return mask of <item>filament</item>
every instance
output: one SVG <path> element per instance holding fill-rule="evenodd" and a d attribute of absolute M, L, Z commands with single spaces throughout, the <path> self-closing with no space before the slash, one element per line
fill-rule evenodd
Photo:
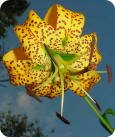
<path fill-rule="evenodd" d="M 64 100 L 64 79 L 62 75 L 63 74 L 60 74 L 61 82 L 61 88 L 62 92 L 61 103 L 61 118 L 63 116 L 63 112 Z"/>
<path fill-rule="evenodd" d="M 80 82 L 77 82 L 77 83 L 80 88 L 87 96 L 88 98 L 89 96 L 89 98 L 92 102 L 96 104 L 96 101 L 91 97 L 89 93 L 86 92 L 88 91 L 85 91 L 83 87 L 78 83 Z"/>
<path fill-rule="evenodd" d="M 102 74 L 107 73 L 107 71 L 95 71 L 98 73 Z"/>

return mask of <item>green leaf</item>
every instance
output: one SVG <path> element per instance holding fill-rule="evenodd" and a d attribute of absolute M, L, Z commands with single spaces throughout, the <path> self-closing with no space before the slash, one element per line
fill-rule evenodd
<path fill-rule="evenodd" d="M 35 70 L 38 70 L 45 69 L 45 66 L 43 65 L 38 65 L 32 68 Z"/>
<path fill-rule="evenodd" d="M 108 117 L 108 115 L 115 115 L 115 111 L 110 108 L 109 108 L 104 112 L 103 117 L 108 120 L 109 120 Z"/>
<path fill-rule="evenodd" d="M 62 40 L 62 45 L 65 46 L 67 44 L 68 36 L 64 36 L 66 37 Z"/>
<path fill-rule="evenodd" d="M 108 108 L 103 114 L 102 116 L 106 121 L 109 125 L 111 125 L 110 120 L 108 116 L 111 115 L 115 115 L 115 111 L 110 108 Z M 109 130 L 104 126 L 103 122 L 102 124 L 100 120 L 101 125 L 107 130 Z"/>
<path fill-rule="evenodd" d="M 115 111 L 110 108 L 108 108 L 104 113 L 102 116 L 105 118 L 108 123 L 110 123 L 110 121 L 108 117 L 108 115 L 115 115 Z"/>
<path fill-rule="evenodd" d="M 76 58 L 76 55 L 74 54 L 68 54 L 60 53 L 59 55 L 64 59 L 62 60 L 69 61 L 70 61 Z"/>
<path fill-rule="evenodd" d="M 63 60 L 67 61 L 71 61 L 75 59 L 76 59 L 80 58 L 75 54 L 68 54 L 60 52 L 58 52 L 52 49 L 50 49 L 50 51 L 55 58 L 55 54 L 56 56 L 58 54 Z"/>

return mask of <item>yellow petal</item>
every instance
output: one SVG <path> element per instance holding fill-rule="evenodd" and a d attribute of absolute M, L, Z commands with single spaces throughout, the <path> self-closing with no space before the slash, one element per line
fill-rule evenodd
<path fill-rule="evenodd" d="M 38 43 L 44 44 L 45 43 L 48 47 L 57 51 L 62 51 L 63 48 L 62 43 L 60 40 L 60 39 L 56 34 L 54 28 L 46 22 L 41 19 L 37 14 L 35 11 L 31 10 L 29 13 L 27 20 L 24 22 L 23 26 L 30 30 L 31 31 L 31 35 L 37 39 Z M 19 33 L 17 29 L 16 28 L 16 33 Z"/>
<path fill-rule="evenodd" d="M 48 85 L 39 87 L 39 89 L 37 89 L 34 91 L 31 90 L 37 86 L 37 84 L 28 85 L 26 86 L 30 86 L 29 87 L 32 92 L 30 94 L 40 97 L 44 97 L 53 98 L 60 96 L 62 93 L 61 87 L 61 83 L 59 79 L 58 81 L 49 83 Z M 68 87 L 66 82 L 65 81 L 64 88 L 64 89 L 66 93 Z"/>
<path fill-rule="evenodd" d="M 45 21 L 49 23 L 56 31 L 56 33 L 62 40 L 66 35 L 70 35 L 70 37 L 77 37 L 81 35 L 84 24 L 84 17 L 81 13 L 73 12 L 69 10 L 66 9 L 60 5 L 56 4 L 58 5 L 53 5 L 48 11 L 45 17 Z"/>
<path fill-rule="evenodd" d="M 79 83 L 82 87 L 84 90 L 88 92 L 95 84 L 99 82 L 101 78 L 99 74 L 95 71 L 89 71 L 87 72 L 76 76 L 77 80 L 72 80 L 72 79 L 69 75 L 68 78 L 66 80 L 68 83 L 68 88 L 72 90 L 73 92 L 79 96 L 85 96 L 85 94 L 78 85 L 77 82 L 79 82 Z"/>
<path fill-rule="evenodd" d="M 68 35 L 68 32 L 70 28 L 71 20 L 71 16 L 70 11 L 65 9 L 65 8 L 60 5 L 54 5 L 51 7 L 50 8 L 46 14 L 44 20 L 50 24 L 56 31 L 56 34 L 62 39 L 64 38 L 67 33 Z"/>
<path fill-rule="evenodd" d="M 50 88 L 51 90 L 51 85 L 50 84 L 44 87 L 40 87 L 39 90 L 36 90 L 32 91 L 32 89 L 33 89 L 38 85 L 36 83 L 30 84 L 26 85 L 27 89 L 28 89 L 30 90 L 26 92 L 30 94 L 28 95 L 33 95 L 39 97 L 45 97 L 43 96 L 47 97 L 47 94 L 48 96 L 51 92 Z"/>
<path fill-rule="evenodd" d="M 48 39 L 45 39 L 45 43 L 49 48 L 59 52 L 64 52 L 65 49 L 64 48 L 62 44 L 62 42 L 58 36 L 57 38 L 57 35 L 55 33 L 53 34 L 46 38 Z"/>
<path fill-rule="evenodd" d="M 49 77 L 50 73 L 50 71 L 42 70 L 44 69 L 40 70 L 35 70 L 31 68 L 28 70 L 27 78 L 28 76 L 28 79 L 32 82 L 30 83 L 34 83 L 39 84 L 43 82 Z"/>
<path fill-rule="evenodd" d="M 71 26 L 70 30 L 71 30 L 70 36 L 73 38 L 74 36 L 76 38 L 80 36 L 82 32 L 84 26 L 85 20 L 85 18 L 83 14 L 81 13 L 75 12 L 71 12 Z"/>
<path fill-rule="evenodd" d="M 61 90 L 60 85 L 57 85 L 56 83 L 53 83 L 49 84 L 47 86 L 41 87 L 35 91 L 34 91 L 31 93 L 37 96 L 44 96 L 50 98 L 54 98 L 60 95 L 61 95 Z"/>
<path fill-rule="evenodd" d="M 51 93 L 47 96 L 50 98 L 54 98 L 62 95 L 61 82 L 59 80 L 58 82 L 52 83 L 51 86 Z M 67 85 L 68 84 L 64 83 L 64 92 L 68 91 L 67 90 Z"/>
<path fill-rule="evenodd" d="M 48 66 L 49 70 L 51 66 L 50 66 L 51 64 L 50 59 L 46 54 L 46 52 L 42 43 L 38 41 L 38 40 L 34 35 L 29 29 L 22 25 L 18 26 L 16 26 L 15 29 L 15 31 L 19 39 L 21 44 L 24 49 L 25 53 L 29 59 L 31 59 L 34 64 L 37 65 L 35 64 L 39 65 L 37 64 L 41 65 L 45 65 Z"/>
<path fill-rule="evenodd" d="M 3 56 L 3 62 L 5 65 L 8 71 L 10 78 L 10 82 L 14 85 L 19 85 L 17 86 L 28 84 L 34 83 L 32 82 L 40 83 L 47 79 L 48 75 L 49 77 L 50 72 L 41 70 L 42 71 L 34 70 L 32 69 L 34 65 L 30 59 L 28 59 L 23 50 L 23 48 L 19 47 L 18 48 L 14 48 L 16 49 L 10 51 Z"/>
<path fill-rule="evenodd" d="M 54 28 L 47 23 L 42 20 L 37 14 L 35 11 L 31 10 L 29 13 L 27 20 L 25 21 L 23 25 L 31 31 L 31 32 L 38 41 L 39 43 L 43 43 L 44 44 L 45 39 L 54 33 Z"/>
<path fill-rule="evenodd" d="M 23 49 L 19 47 L 20 48 L 15 48 L 15 49 L 10 51 L 3 56 L 3 62 L 5 65 L 8 71 L 10 78 L 10 82 L 15 85 L 26 85 L 24 84 L 29 82 L 28 81 L 26 76 L 26 72 L 30 65 L 31 61 L 27 59 L 26 55 L 24 54 Z"/>
<path fill-rule="evenodd" d="M 91 43 L 93 40 L 93 38 L 95 38 L 94 49 L 92 58 L 91 63 L 94 64 L 95 62 L 96 66 L 97 66 L 97 65 L 101 60 L 101 55 L 98 50 L 97 45 L 97 35 L 94 33 L 90 33 L 92 34 L 87 34 L 81 37 L 80 39 L 76 40 L 77 41 L 75 44 L 74 40 L 75 41 L 73 38 L 74 42 L 73 40 L 73 45 L 74 45 L 76 46 L 72 46 L 73 48 L 74 47 L 73 51 L 70 51 L 72 54 L 72 52 L 78 55 L 80 58 L 77 60 L 72 64 L 71 65 L 70 67 L 73 69 L 77 70 L 75 71 L 80 71 L 87 67 L 88 67 L 89 63 L 89 61 L 91 53 Z M 69 51 L 69 45 L 70 47 L 70 49 L 72 49 L 71 47 L 69 44 L 68 47 L 68 51 Z M 75 48 L 75 52 L 74 51 Z"/>
<path fill-rule="evenodd" d="M 37 14 L 35 11 L 31 10 L 29 13 L 27 20 L 25 21 L 23 25 L 25 26 L 23 27 L 25 27 L 31 31 L 31 35 L 37 39 L 38 43 L 44 44 L 45 43 L 48 47 L 57 51 L 62 51 L 63 48 L 62 43 L 60 40 L 60 39 L 56 34 L 54 28 L 46 22 L 41 19 Z M 15 32 L 18 33 L 18 30 Z"/>

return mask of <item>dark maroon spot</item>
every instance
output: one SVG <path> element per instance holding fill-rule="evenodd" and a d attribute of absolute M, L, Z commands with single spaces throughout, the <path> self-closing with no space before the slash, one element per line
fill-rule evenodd
<path fill-rule="evenodd" d="M 106 64 L 106 67 L 108 75 L 108 82 L 111 83 L 112 81 L 112 73 L 110 65 Z"/>
<path fill-rule="evenodd" d="M 62 116 L 57 112 L 56 111 L 56 115 L 61 121 L 65 122 L 64 123 L 69 125 L 71 123 L 69 121 Z"/>
<path fill-rule="evenodd" d="M 9 63 L 12 64 L 14 61 L 13 60 Z"/>

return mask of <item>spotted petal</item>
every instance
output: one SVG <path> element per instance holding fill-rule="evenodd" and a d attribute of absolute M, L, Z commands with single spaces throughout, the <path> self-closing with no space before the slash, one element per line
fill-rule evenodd
<path fill-rule="evenodd" d="M 32 60 L 28 59 L 24 52 L 23 48 L 19 47 L 17 48 L 16 48 L 10 51 L 6 54 L 3 57 L 3 61 L 8 71 L 10 78 L 10 82 L 14 85 L 18 85 L 18 86 L 27 84 L 36 83 L 40 83 L 44 81 L 49 75 L 50 73 L 47 71 L 40 70 L 38 71 L 39 70 L 34 70 L 32 69 L 34 65 L 32 62 Z"/>
<path fill-rule="evenodd" d="M 34 36 L 38 41 L 40 43 L 44 44 L 45 39 L 54 33 L 54 28 L 47 23 L 42 20 L 37 14 L 34 10 L 31 10 L 29 13 L 28 17 L 24 23 L 23 22 L 24 27 L 28 28 Z M 18 31 L 15 32 L 18 33 Z"/>
<path fill-rule="evenodd" d="M 76 54 L 80 57 L 79 59 L 74 62 L 74 63 L 70 65 L 71 68 L 77 71 L 80 71 L 86 68 L 91 62 L 91 64 L 95 64 L 95 69 L 97 66 L 97 65 L 101 60 L 101 55 L 98 50 L 97 47 L 97 35 L 94 33 L 90 33 L 92 34 L 87 34 L 81 37 L 80 39 L 76 40 L 76 44 L 74 38 L 73 41 L 74 39 L 73 43 L 77 46 L 76 47 L 74 46 L 73 45 L 74 49 L 72 52 L 72 50 L 70 51 L 71 53 L 74 52 Z M 90 56 L 92 51 L 91 50 L 91 46 L 94 46 L 94 49 L 91 61 L 90 60 Z M 70 47 L 70 49 L 72 49 L 69 44 L 68 45 L 68 50 L 69 48 Z M 94 38 L 95 39 L 94 44 L 93 42 Z M 92 43 L 95 45 L 91 45 Z"/>
<path fill-rule="evenodd" d="M 31 10 L 27 19 L 23 24 L 24 25 L 17 25 L 14 29 L 19 39 L 21 44 L 24 49 L 26 54 L 28 57 L 28 58 L 32 59 L 33 62 L 37 64 L 45 64 L 46 60 L 49 62 L 47 57 L 43 49 L 43 45 L 46 44 L 49 48 L 53 48 L 53 49 L 58 51 L 62 51 L 63 47 L 59 37 L 58 38 L 54 32 L 54 28 L 44 21 L 37 15 L 35 11 Z"/>
<path fill-rule="evenodd" d="M 32 61 L 35 65 L 39 64 L 40 65 L 47 65 L 49 68 L 50 70 L 50 67 L 51 63 L 49 58 L 46 53 L 44 47 L 42 43 L 40 43 L 34 35 L 29 29 L 22 25 L 18 26 L 16 26 L 15 29 L 17 35 L 24 50 L 24 51 L 28 58 L 32 60 Z"/>
<path fill-rule="evenodd" d="M 58 81 L 49 83 L 48 85 L 44 86 L 40 86 L 39 89 L 37 89 L 33 91 L 31 90 L 37 86 L 38 85 L 34 84 L 27 85 L 31 92 L 29 92 L 30 96 L 31 94 L 38 97 L 42 97 L 42 96 L 50 98 L 54 98 L 61 95 L 62 93 L 61 88 L 61 84 L 59 79 Z M 66 81 L 64 87 L 66 93 L 68 87 Z"/>
<path fill-rule="evenodd" d="M 84 18 L 83 14 L 77 12 L 73 12 L 69 10 L 66 9 L 60 5 L 56 4 L 58 5 L 53 5 L 48 11 L 45 17 L 45 21 L 47 22 L 56 30 L 56 34 L 62 39 L 67 35 L 69 35 L 71 37 L 77 37 L 81 35 L 84 24 Z"/>
<path fill-rule="evenodd" d="M 97 84 L 100 80 L 101 79 L 99 74 L 95 71 L 88 71 L 88 72 L 81 74 L 78 75 L 73 77 L 67 76 L 66 80 L 68 84 L 68 88 L 72 90 L 73 92 L 79 96 L 85 96 L 85 94 L 81 88 L 82 87 L 85 91 L 89 92 L 92 87 Z"/>
<path fill-rule="evenodd" d="M 96 86 L 96 82 L 97 84 L 100 80 L 101 79 L 99 74 L 95 71 L 88 71 L 88 72 L 81 74 L 80 74 L 73 78 L 69 76 L 68 75 L 66 80 L 68 84 L 68 88 L 72 90 L 73 92 L 79 96 L 85 96 L 85 94 L 81 88 L 81 87 L 86 91 L 88 92 L 95 84 Z"/>

